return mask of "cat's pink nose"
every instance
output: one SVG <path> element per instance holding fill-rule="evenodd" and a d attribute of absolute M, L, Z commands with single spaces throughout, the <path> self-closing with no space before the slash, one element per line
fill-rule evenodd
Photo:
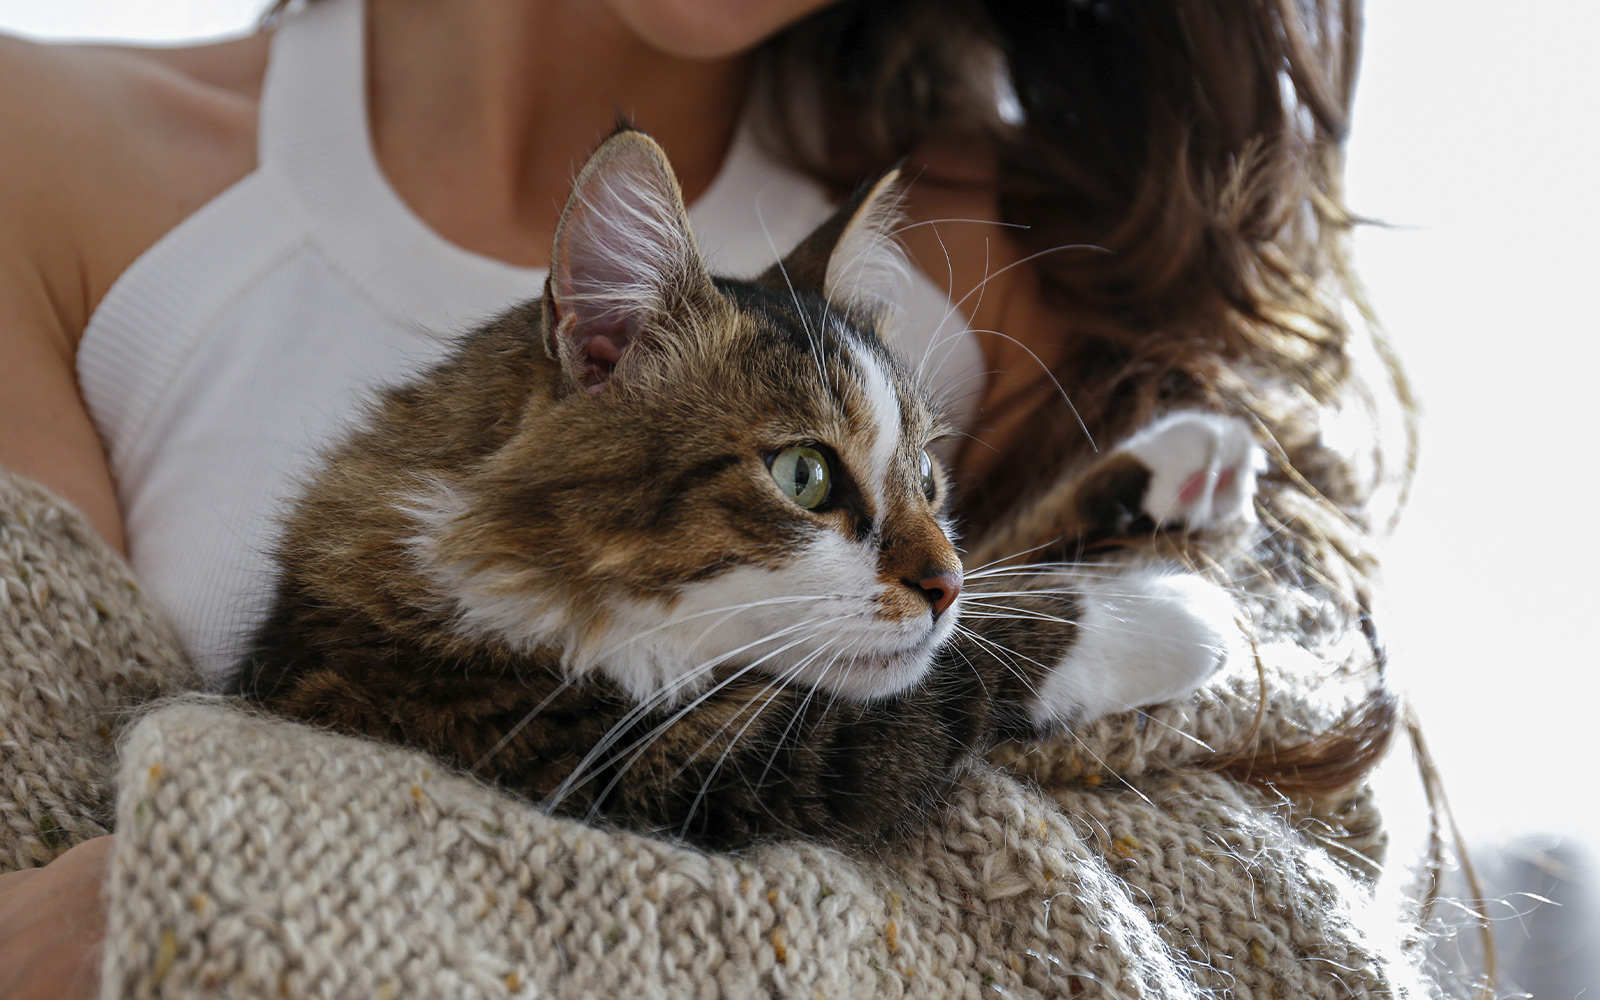
<path fill-rule="evenodd" d="M 921 592 L 931 605 L 935 620 L 946 611 L 954 603 L 962 588 L 962 574 L 958 571 L 937 573 L 923 578 L 915 582 L 905 581 Z"/>

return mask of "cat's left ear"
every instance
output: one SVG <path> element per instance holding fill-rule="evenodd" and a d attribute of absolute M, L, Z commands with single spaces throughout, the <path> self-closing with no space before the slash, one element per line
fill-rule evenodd
<path fill-rule="evenodd" d="M 832 216 L 758 279 L 778 288 L 790 287 L 820 293 L 831 305 L 876 316 L 893 302 L 908 269 L 904 250 L 893 235 L 903 222 L 904 190 L 898 169 L 892 169 L 876 180 L 863 186 L 837 208 Z"/>
<path fill-rule="evenodd" d="M 604 392 L 615 371 L 662 329 L 661 318 L 710 295 L 711 280 L 693 238 L 679 185 L 661 147 L 643 133 L 624 127 L 600 146 L 579 174 L 557 228 L 545 298 L 549 349 L 579 388 L 592 394 Z"/>

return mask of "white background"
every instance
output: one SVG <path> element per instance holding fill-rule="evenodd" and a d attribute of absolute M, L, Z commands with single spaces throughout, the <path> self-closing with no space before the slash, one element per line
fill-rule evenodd
<path fill-rule="evenodd" d="M 1592 635 L 1600 550 L 1593 511 L 1597 489 L 1596 403 L 1600 382 L 1594 237 L 1600 226 L 1595 128 L 1600 124 L 1600 87 L 1595 86 L 1600 9 L 1590 4 L 1424 3 L 1387 0 L 1370 4 L 1366 56 L 1349 164 L 1349 203 L 1359 213 L 1391 224 L 1359 233 L 1357 262 L 1381 317 L 1405 357 L 1426 411 L 1421 468 L 1411 505 L 1387 562 L 1394 676 L 1414 697 L 1443 766 L 1456 813 L 1475 836 L 1550 827 L 1600 835 L 1600 790 L 1594 734 L 1600 661 Z M 48 37 L 173 40 L 247 29 L 262 8 L 258 0 L 0 0 L 0 29 Z"/>

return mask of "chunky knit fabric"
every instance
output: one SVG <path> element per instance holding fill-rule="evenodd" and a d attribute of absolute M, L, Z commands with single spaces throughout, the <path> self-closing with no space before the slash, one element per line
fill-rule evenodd
<path fill-rule="evenodd" d="M 189 686 L 190 675 L 118 560 L 43 492 L 0 475 L 0 868 L 41 864 L 78 840 L 104 831 L 113 798 L 116 831 L 103 997 L 188 997 L 1102 997 L 1337 998 L 1425 994 L 1400 952 L 1401 928 L 1367 911 L 1382 826 L 1364 789 L 1318 803 L 1285 801 L 1217 774 L 1191 773 L 1203 742 L 1224 746 L 1256 730 L 1260 676 L 1226 677 L 1188 703 L 1104 720 L 1053 745 L 1009 748 L 966 772 L 926 828 L 908 841 L 857 854 L 811 844 L 773 844 L 730 857 L 548 816 L 412 752 L 260 717 L 205 695 L 155 701 L 122 741 L 114 794 L 106 779 L 116 726 L 133 707 Z M 1357 694 L 1333 656 L 1311 657 L 1288 645 L 1266 647 L 1266 737 L 1318 728 Z"/>
<path fill-rule="evenodd" d="M 194 680 L 168 631 L 151 612 L 129 572 L 79 516 L 36 487 L 18 480 L 0 467 L 0 872 L 44 864 L 76 842 L 111 831 L 111 748 L 130 711 L 156 697 L 191 689 Z"/>

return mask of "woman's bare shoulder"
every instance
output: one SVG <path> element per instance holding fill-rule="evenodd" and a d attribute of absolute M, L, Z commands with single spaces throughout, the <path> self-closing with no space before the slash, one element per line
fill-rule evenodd
<path fill-rule="evenodd" d="M 108 286 L 133 258 L 198 207 L 252 169 L 257 98 L 266 45 L 255 38 L 187 49 L 42 44 L 0 35 L 0 207 L 5 242 L 42 270 L 41 279 L 78 287 L 64 319 L 79 331 Z M 61 275 L 70 260 L 77 273 Z"/>
<path fill-rule="evenodd" d="M 146 49 L 109 46 L 46 45 L 0 35 L 0 358 L 0 462 L 45 483 L 81 509 L 110 543 L 122 544 L 114 493 L 95 429 L 83 407 L 74 376 L 77 345 L 92 313 L 119 274 L 164 233 L 253 168 L 256 102 L 265 61 L 265 43 L 255 38 L 190 49 Z"/>

